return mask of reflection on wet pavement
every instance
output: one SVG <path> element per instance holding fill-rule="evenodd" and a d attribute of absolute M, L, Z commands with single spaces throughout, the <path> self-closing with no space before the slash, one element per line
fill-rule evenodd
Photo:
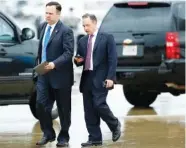
<path fill-rule="evenodd" d="M 161 116 L 163 117 L 148 116 L 150 117 L 125 117 L 122 124 L 122 136 L 118 142 L 114 143 L 110 140 L 105 140 L 103 145 L 102 148 L 184 148 L 185 144 L 185 126 L 186 125 L 179 123 L 184 121 L 186 119 L 182 116 L 171 116 L 167 117 Z M 35 122 L 37 123 L 34 125 L 31 133 L 1 133 L 0 140 L 0 147 L 3 148 L 8 148 L 12 147 L 17 148 L 24 147 L 33 148 L 37 147 L 34 145 L 39 138 L 40 140 L 41 134 L 39 126 L 39 122 Z M 60 128 L 58 121 L 54 121 L 54 127 L 56 132 L 58 133 Z M 74 145 L 73 141 L 70 142 L 70 147 L 73 148 L 78 148 L 81 146 L 77 145 Z M 52 147 L 56 147 L 54 142 L 46 145 L 45 147 L 49 148 Z M 105 138 L 106 134 L 110 135 L 112 134 L 108 132 L 104 132 L 103 134 Z"/>
<path fill-rule="evenodd" d="M 119 142 L 116 144 L 111 143 L 110 145 L 106 145 L 105 147 L 110 148 L 118 148 L 116 147 L 123 148 L 184 148 L 185 144 L 185 126 L 180 124 L 179 122 L 185 120 L 184 117 L 177 117 L 171 116 L 173 117 L 150 117 L 146 118 L 142 117 L 138 118 L 130 118 L 130 117 L 125 119 L 123 129 L 123 135 Z"/>
<path fill-rule="evenodd" d="M 140 108 L 132 107 L 127 113 L 128 116 L 135 116 L 150 115 L 157 115 L 157 113 L 153 107 L 145 108 Z"/>
<path fill-rule="evenodd" d="M 122 135 L 118 142 L 113 143 L 111 140 L 112 134 L 104 122 L 101 123 L 101 127 L 103 135 L 104 141 L 104 145 L 99 148 L 185 148 L 185 108 L 186 104 L 184 99 L 186 95 L 176 98 L 172 97 L 168 95 L 161 95 L 157 101 L 151 107 L 147 109 L 139 108 L 135 108 L 126 102 L 122 94 L 118 88 L 110 93 L 108 99 L 108 103 L 114 114 L 118 117 L 121 122 L 122 126 Z M 22 105 L 20 106 L 4 106 L 0 107 L 0 148 L 38 148 L 35 144 L 42 136 L 39 123 L 31 114 L 28 105 Z M 78 94 L 73 95 L 72 108 L 72 124 L 70 130 L 70 148 L 80 148 L 81 142 L 87 141 L 88 134 L 85 125 L 84 119 L 82 98 L 80 94 L 76 93 Z M 60 129 L 59 118 L 53 122 L 56 135 L 58 134 Z M 56 141 L 43 146 L 46 148 L 56 148 Z M 119 97 L 115 97 L 116 93 L 118 93 Z"/>

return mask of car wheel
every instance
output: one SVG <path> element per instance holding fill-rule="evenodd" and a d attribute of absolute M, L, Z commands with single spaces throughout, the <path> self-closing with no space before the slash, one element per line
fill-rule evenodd
<path fill-rule="evenodd" d="M 30 98 L 30 102 L 29 103 L 30 109 L 33 115 L 37 120 L 38 118 L 38 117 L 36 113 L 36 92 L 34 92 Z M 58 112 L 56 102 L 56 100 L 53 106 L 53 108 L 51 114 L 53 120 L 57 118 L 58 116 Z"/>
<path fill-rule="evenodd" d="M 123 86 L 123 90 L 125 97 L 128 102 L 136 107 L 149 107 L 149 105 L 151 105 L 156 99 L 158 94 L 155 92 L 141 91 L 133 90 L 130 88 L 128 89 L 127 87 Z"/>

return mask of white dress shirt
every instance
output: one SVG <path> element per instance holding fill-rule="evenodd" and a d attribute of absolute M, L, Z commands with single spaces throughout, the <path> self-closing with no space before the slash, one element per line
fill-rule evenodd
<path fill-rule="evenodd" d="M 92 52 L 91 56 L 90 65 L 90 69 L 88 70 L 93 70 L 93 51 L 96 39 L 98 31 L 99 30 L 96 30 L 93 35 L 94 35 L 92 38 L 92 48 L 91 46 L 92 51 L 91 54 Z M 90 34 L 89 37 L 90 39 Z"/>

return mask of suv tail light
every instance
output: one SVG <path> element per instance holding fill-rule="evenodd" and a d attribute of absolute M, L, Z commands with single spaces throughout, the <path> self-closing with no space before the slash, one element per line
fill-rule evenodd
<path fill-rule="evenodd" d="M 179 36 L 178 32 L 167 32 L 166 35 L 166 58 L 169 59 L 179 59 L 180 57 L 180 47 Z"/>

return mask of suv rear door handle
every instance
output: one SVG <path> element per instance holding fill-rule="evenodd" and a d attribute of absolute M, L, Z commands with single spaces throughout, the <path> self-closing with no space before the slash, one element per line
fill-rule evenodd
<path fill-rule="evenodd" d="M 3 49 L 4 48 L 0 49 L 0 55 L 4 56 L 8 53 Z"/>

